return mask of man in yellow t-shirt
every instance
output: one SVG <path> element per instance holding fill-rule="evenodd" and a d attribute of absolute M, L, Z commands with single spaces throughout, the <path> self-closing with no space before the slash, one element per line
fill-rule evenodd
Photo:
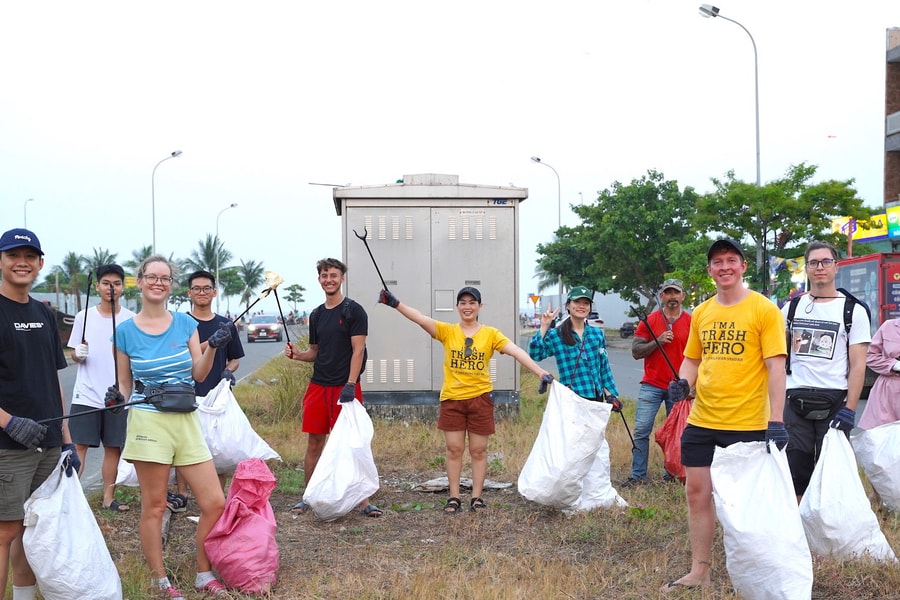
<path fill-rule="evenodd" d="M 692 554 L 691 571 L 681 578 L 663 586 L 662 593 L 688 588 L 709 586 L 711 556 L 715 523 L 715 509 L 712 492 L 711 465 L 716 446 L 725 447 L 737 442 L 772 441 L 781 450 L 787 444 L 788 436 L 783 423 L 786 345 L 784 319 L 776 305 L 760 294 L 743 287 L 743 276 L 747 267 L 742 249 L 735 240 L 721 239 L 714 242 L 708 250 L 707 271 L 716 283 L 717 295 L 701 304 L 693 313 L 690 333 L 679 374 L 682 378 L 670 386 L 670 395 L 676 400 L 687 396 L 695 386 L 695 400 L 682 437 L 682 461 L 686 471 L 685 487 L 689 510 L 689 525 Z"/>

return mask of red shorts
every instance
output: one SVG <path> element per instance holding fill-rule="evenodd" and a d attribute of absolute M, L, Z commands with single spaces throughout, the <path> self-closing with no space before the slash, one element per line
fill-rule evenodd
<path fill-rule="evenodd" d="M 465 431 L 481 435 L 490 435 L 495 433 L 494 412 L 494 405 L 491 393 L 486 393 L 474 398 L 463 400 L 441 400 L 437 427 L 440 431 Z"/>
<path fill-rule="evenodd" d="M 303 400 L 302 415 L 302 432 L 312 434 L 329 434 L 334 426 L 341 409 L 339 398 L 344 386 L 324 386 L 310 382 L 308 386 Z M 360 383 L 356 382 L 355 396 L 362 404 L 362 396 Z"/>

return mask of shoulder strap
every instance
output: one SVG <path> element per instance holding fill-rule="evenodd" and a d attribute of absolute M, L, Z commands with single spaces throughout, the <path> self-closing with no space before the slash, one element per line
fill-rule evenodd
<path fill-rule="evenodd" d="M 854 304 L 858 304 L 863 307 L 871 324 L 871 313 L 869 308 L 867 305 L 845 289 L 843 288 L 837 288 L 837 291 L 845 295 L 845 301 L 843 314 L 845 331 L 847 334 L 847 344 L 849 348 L 849 335 L 852 324 L 852 320 L 854 308 Z"/>
<path fill-rule="evenodd" d="M 786 319 L 786 332 L 787 352 L 785 365 L 787 375 L 792 373 L 790 366 L 792 343 L 792 339 L 791 328 L 793 319 L 801 297 L 800 295 L 790 300 L 788 312 Z"/>

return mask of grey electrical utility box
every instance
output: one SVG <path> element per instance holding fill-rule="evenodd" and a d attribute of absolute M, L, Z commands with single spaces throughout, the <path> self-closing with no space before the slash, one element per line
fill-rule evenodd
<path fill-rule="evenodd" d="M 363 241 L 358 236 L 364 235 L 386 285 L 405 303 L 442 322 L 459 323 L 455 306 L 457 290 L 468 285 L 481 290 L 483 305 L 479 320 L 499 329 L 516 344 L 519 336 L 518 282 L 519 204 L 528 197 L 527 188 L 460 184 L 457 175 L 419 174 L 405 175 L 399 183 L 378 186 L 336 187 L 333 191 L 335 210 L 342 219 L 343 256 L 348 267 L 345 294 L 360 303 L 369 314 L 368 358 L 362 382 L 365 403 L 381 416 L 432 417 L 437 414 L 438 400 L 443 378 L 443 347 L 423 330 L 389 307 L 376 303 L 382 282 Z M 496 353 L 489 365 L 498 415 L 518 411 L 519 365 L 512 357 Z"/>

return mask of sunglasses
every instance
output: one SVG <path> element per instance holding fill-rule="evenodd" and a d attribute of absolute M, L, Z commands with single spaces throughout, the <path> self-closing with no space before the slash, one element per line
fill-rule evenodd
<path fill-rule="evenodd" d="M 473 343 L 473 339 L 468 336 L 465 340 L 465 347 L 464 358 L 470 358 L 473 353 L 472 347 Z"/>

